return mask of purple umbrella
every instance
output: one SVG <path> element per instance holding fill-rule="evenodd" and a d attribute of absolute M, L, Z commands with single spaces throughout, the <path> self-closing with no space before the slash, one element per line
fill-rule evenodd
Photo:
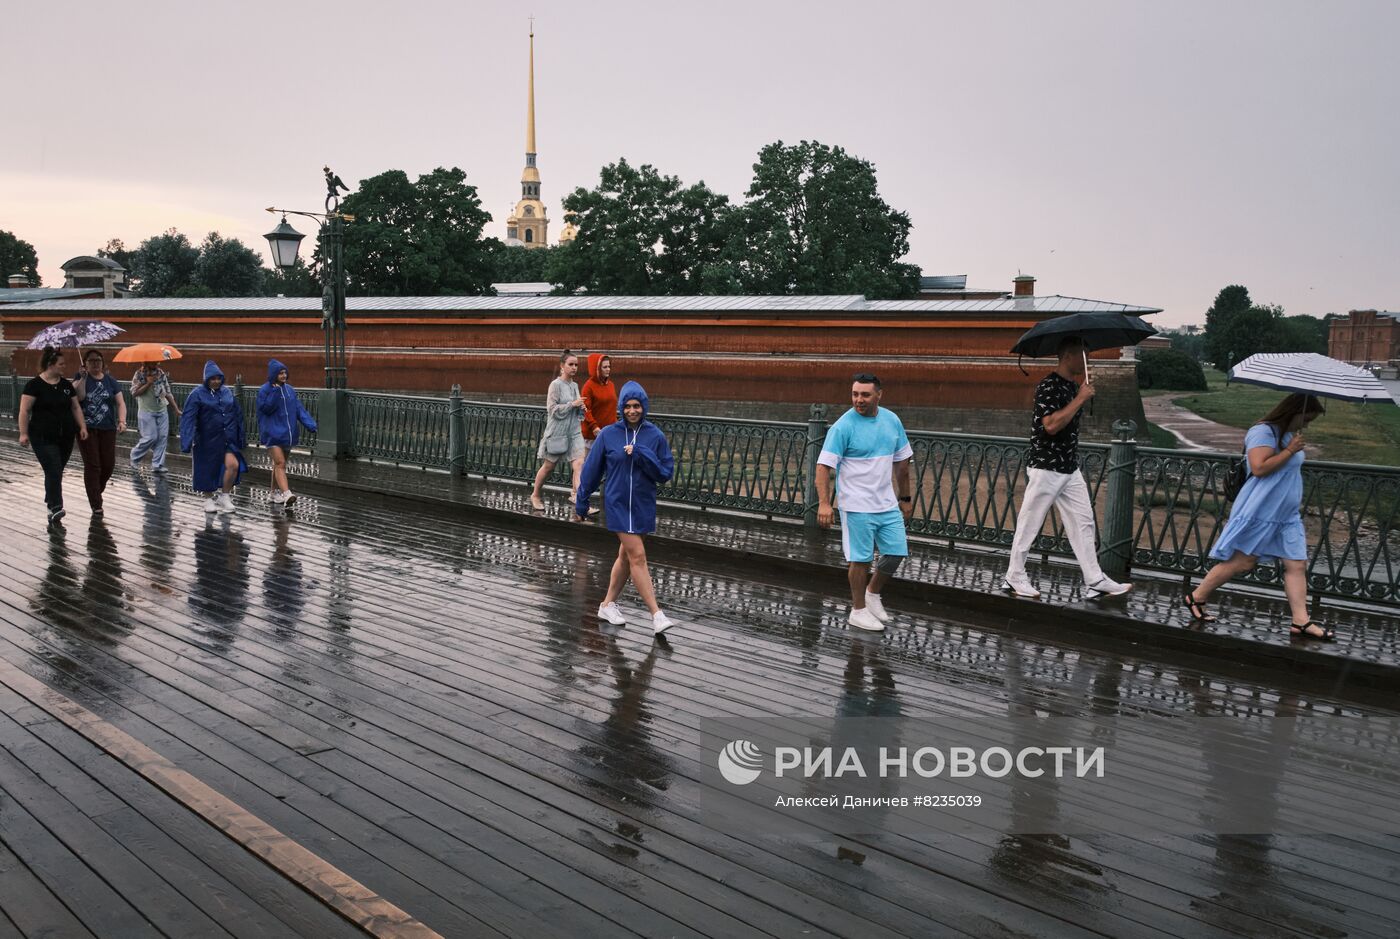
<path fill-rule="evenodd" d="M 48 346 L 61 347 L 80 347 L 110 340 L 126 330 L 107 321 L 88 319 L 71 319 L 43 328 L 28 344 L 27 349 L 37 350 Z"/>

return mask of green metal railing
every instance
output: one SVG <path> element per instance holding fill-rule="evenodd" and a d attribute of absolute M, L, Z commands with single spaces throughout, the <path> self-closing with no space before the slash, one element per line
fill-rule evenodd
<path fill-rule="evenodd" d="M 1101 562 L 1111 574 L 1125 574 L 1130 568 L 1197 576 L 1211 565 L 1208 553 L 1229 514 L 1223 482 L 1234 455 L 1137 447 L 1131 422 L 1119 422 L 1113 444 L 1080 444 L 1081 464 L 1099 520 Z M 355 391 L 336 393 L 312 389 L 299 392 L 305 406 L 320 422 L 325 401 L 342 402 L 343 415 L 327 415 L 341 436 L 321 454 L 385 461 L 454 473 L 525 481 L 533 479 L 544 422 L 544 408 L 463 400 L 457 389 L 448 397 L 409 396 Z M 702 508 L 729 509 L 816 522 L 815 464 L 828 424 L 824 406 L 815 406 L 807 423 L 658 415 L 651 418 L 666 433 L 676 459 L 676 476 L 660 490 L 664 499 Z M 1310 547 L 1309 586 L 1314 593 L 1400 606 L 1400 469 L 1309 461 L 1304 469 L 1303 517 Z M 1005 548 L 1011 544 L 1024 482 L 1025 438 L 910 431 L 915 498 L 910 533 L 956 544 Z M 1041 554 L 1067 555 L 1070 549 L 1053 512 L 1034 545 Z M 0 411 L 13 418 L 23 378 L 0 383 Z M 1281 566 L 1263 563 L 1242 578 L 1267 587 L 1281 583 Z M 244 404 L 249 440 L 256 440 L 255 388 L 235 387 Z M 552 479 L 568 484 L 569 466 L 560 462 Z M 303 445 L 317 448 L 317 434 L 306 434 Z M 175 393 L 181 400 L 193 386 L 179 385 Z"/>
<path fill-rule="evenodd" d="M 1308 585 L 1312 592 L 1400 605 L 1400 470 L 1384 467 L 1310 461 L 1304 464 L 1303 520 L 1309 547 Z M 1224 492 L 1225 480 L 1235 455 L 1140 448 L 1136 450 L 1133 551 L 1132 564 L 1137 567 L 1191 574 L 1203 573 L 1209 566 L 1208 552 L 1229 516 Z M 1281 565 L 1262 564 L 1238 579 L 1265 585 L 1281 585 Z"/>

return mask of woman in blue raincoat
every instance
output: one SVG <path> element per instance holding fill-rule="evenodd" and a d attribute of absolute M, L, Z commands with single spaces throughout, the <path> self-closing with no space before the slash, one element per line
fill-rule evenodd
<path fill-rule="evenodd" d="M 621 544 L 611 575 L 608 591 L 597 614 L 615 625 L 625 625 L 626 619 L 616 603 L 629 578 L 652 616 L 653 633 L 659 635 L 673 624 L 656 602 L 642 537 L 655 531 L 656 509 L 656 486 L 672 478 L 675 462 L 664 434 L 646 418 L 650 400 L 639 382 L 628 381 L 619 393 L 619 421 L 598 431 L 582 470 L 575 499 L 576 520 L 583 521 L 587 518 L 589 499 L 601 480 L 603 484 L 605 518 L 609 529 L 617 534 Z"/>
<path fill-rule="evenodd" d="M 275 359 L 268 362 L 268 380 L 259 390 L 257 396 L 257 414 L 260 444 L 268 449 L 272 462 L 272 503 L 290 506 L 297 498 L 290 490 L 286 473 L 286 461 L 289 451 L 298 444 L 302 425 L 312 432 L 317 430 L 316 422 L 301 404 L 294 387 L 289 384 L 287 366 Z"/>
<path fill-rule="evenodd" d="M 212 359 L 205 364 L 203 384 L 192 391 L 185 403 L 180 422 L 180 443 L 182 452 L 190 453 L 193 448 L 193 489 L 209 495 L 204 507 L 207 513 L 219 512 L 229 514 L 235 511 L 231 495 L 232 489 L 247 466 L 242 454 L 245 442 L 242 410 L 233 392 L 224 385 L 224 374 Z"/>

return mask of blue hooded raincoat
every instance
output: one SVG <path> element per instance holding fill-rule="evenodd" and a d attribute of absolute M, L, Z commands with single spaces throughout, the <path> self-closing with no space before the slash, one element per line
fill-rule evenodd
<path fill-rule="evenodd" d="M 670 479 L 674 471 L 674 458 L 664 434 L 646 418 L 649 411 L 649 399 L 643 387 L 635 381 L 629 381 L 623 386 L 618 399 L 618 421 L 599 430 L 582 470 L 576 500 L 576 513 L 586 518 L 589 499 L 602 480 L 606 523 L 610 531 L 638 534 L 651 534 L 656 528 L 656 486 Z M 643 419 L 635 430 L 627 427 L 621 410 L 629 400 L 640 401 L 643 411 Z M 625 446 L 633 445 L 633 453 L 626 454 Z"/>
<path fill-rule="evenodd" d="M 223 372 L 212 359 L 205 364 L 203 384 L 192 391 L 184 405 L 180 422 L 180 444 L 182 452 L 189 453 L 193 447 L 193 488 L 198 492 L 214 492 L 221 489 L 225 452 L 233 452 L 238 459 L 239 477 L 248 468 L 242 454 L 245 438 L 242 411 L 232 390 L 225 383 L 217 392 L 210 390 L 209 383 L 213 377 L 224 378 Z"/>
<path fill-rule="evenodd" d="M 295 388 L 288 383 L 276 384 L 276 375 L 287 367 L 279 361 L 274 359 L 268 362 L 268 381 L 258 390 L 256 402 L 260 444 L 265 447 L 274 446 L 289 449 L 298 444 L 302 425 L 314 433 L 317 429 L 316 422 L 300 403 Z"/>

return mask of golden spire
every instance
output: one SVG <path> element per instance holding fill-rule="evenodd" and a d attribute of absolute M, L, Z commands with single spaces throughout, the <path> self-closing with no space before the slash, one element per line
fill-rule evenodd
<path fill-rule="evenodd" d="M 534 86 L 533 47 L 533 17 L 530 16 L 529 49 L 528 111 L 526 147 L 526 154 L 536 154 Z"/>

